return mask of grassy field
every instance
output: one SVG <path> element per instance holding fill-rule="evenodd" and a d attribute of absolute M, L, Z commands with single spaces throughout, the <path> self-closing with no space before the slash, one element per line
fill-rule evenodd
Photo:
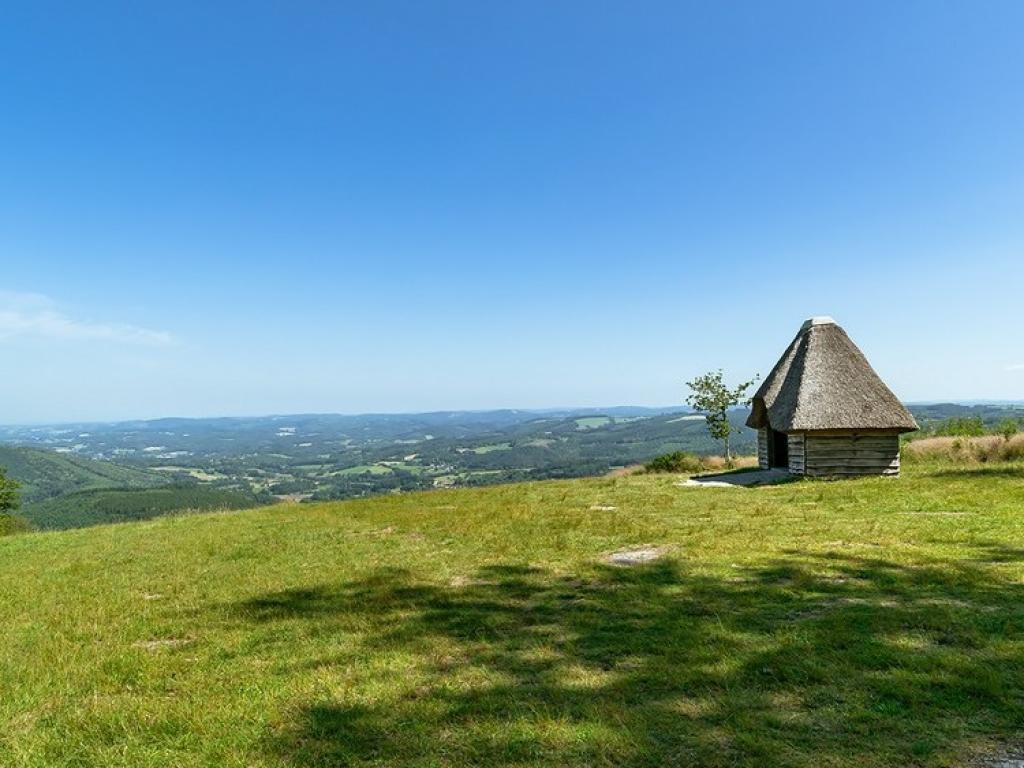
<path fill-rule="evenodd" d="M 1024 464 L 966 467 L 933 463 L 908 469 L 903 479 L 794 483 L 767 489 L 678 488 L 674 476 L 635 476 L 503 486 L 205 515 L 0 539 L 0 766 L 18 766 L 807 766 L 967 766 L 984 750 L 1017 741 L 1024 722 Z M 662 559 L 634 568 L 608 564 L 609 553 L 641 546 L 660 548 Z"/>
<path fill-rule="evenodd" d="M 506 443 L 501 443 L 481 446 L 470 449 L 473 453 L 480 454 L 485 454 L 497 451 L 503 451 L 511 449 L 511 443 L 504 442 Z"/>
<path fill-rule="evenodd" d="M 610 423 L 613 421 L 610 417 L 604 416 L 596 416 L 594 417 L 589 417 L 579 418 L 575 420 L 578 429 L 581 430 L 595 429 Z"/>
<path fill-rule="evenodd" d="M 339 475 L 379 474 L 389 474 L 392 470 L 388 467 L 381 464 L 375 464 L 371 465 L 360 465 L 346 468 L 333 473 Z"/>

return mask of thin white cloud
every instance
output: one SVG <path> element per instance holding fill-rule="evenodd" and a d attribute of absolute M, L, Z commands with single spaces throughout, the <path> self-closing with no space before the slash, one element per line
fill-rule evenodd
<path fill-rule="evenodd" d="M 8 292 L 0 291 L 0 341 L 18 338 L 37 338 L 67 341 L 93 341 L 154 346 L 162 346 L 176 343 L 171 333 L 125 324 L 98 322 L 73 318 L 64 313 L 52 299 L 41 294 Z"/>
<path fill-rule="evenodd" d="M 1019 364 L 1014 364 L 1006 366 L 1005 370 L 1009 372 L 1018 371 L 1024 371 L 1024 363 L 1017 363 Z"/>

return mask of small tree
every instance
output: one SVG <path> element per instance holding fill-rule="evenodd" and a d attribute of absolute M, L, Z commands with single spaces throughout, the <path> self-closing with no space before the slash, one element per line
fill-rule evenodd
<path fill-rule="evenodd" d="M 935 435 L 942 436 L 965 437 L 979 437 L 985 435 L 985 427 L 984 423 L 980 417 L 952 417 L 939 424 L 935 431 Z"/>
<path fill-rule="evenodd" d="M 7 477 L 6 472 L 3 468 L 0 468 L 0 514 L 9 514 L 18 508 L 20 501 L 18 493 L 19 483 Z"/>
<path fill-rule="evenodd" d="M 697 412 L 704 415 L 711 435 L 714 439 L 723 440 L 726 460 L 730 466 L 732 461 L 730 439 L 733 429 L 728 419 L 728 409 L 741 404 L 748 405 L 750 400 L 746 396 L 747 390 L 756 382 L 758 377 L 743 383 L 732 389 L 724 385 L 724 372 L 720 369 L 700 376 L 685 384 L 691 391 L 685 402 Z"/>
<path fill-rule="evenodd" d="M 1002 435 L 1005 440 L 1008 441 L 1019 432 L 1019 425 L 1017 419 L 1006 418 L 997 424 L 995 430 L 996 434 Z"/>

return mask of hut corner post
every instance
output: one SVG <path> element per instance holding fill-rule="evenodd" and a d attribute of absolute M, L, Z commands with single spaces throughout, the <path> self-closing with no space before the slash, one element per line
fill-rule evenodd
<path fill-rule="evenodd" d="M 758 429 L 757 445 L 759 468 L 763 470 L 769 469 L 768 437 L 766 428 L 762 427 Z"/>

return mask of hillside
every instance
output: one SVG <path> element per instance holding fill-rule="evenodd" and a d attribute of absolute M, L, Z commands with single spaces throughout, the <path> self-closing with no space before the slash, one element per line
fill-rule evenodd
<path fill-rule="evenodd" d="M 0 446 L 0 467 L 6 467 L 9 476 L 21 483 L 20 491 L 22 502 L 17 514 L 35 527 L 57 529 L 149 518 L 171 512 L 186 510 L 238 509 L 259 505 L 260 500 L 255 494 L 242 490 L 227 490 L 200 485 L 190 478 L 188 482 L 171 483 L 167 475 L 145 469 L 48 450 L 29 448 Z"/>
<path fill-rule="evenodd" d="M 700 416 L 680 411 L 626 407 L 594 410 L 455 412 L 355 416 L 306 415 L 247 418 L 180 419 L 41 427 L 0 427 L 0 441 L 16 441 L 40 450 L 29 452 L 0 447 L 0 467 L 10 461 L 15 475 L 27 483 L 24 514 L 41 527 L 70 527 L 122 520 L 139 519 L 181 509 L 243 508 L 274 500 L 315 501 L 360 497 L 392 492 L 487 485 L 515 481 L 592 476 L 676 451 L 713 455 L 721 450 Z M 955 420 L 976 422 L 976 429 L 991 428 L 1010 419 L 1019 423 L 1024 410 L 1012 404 L 992 405 L 931 404 L 910 406 L 923 429 L 919 436 L 935 433 Z M 739 409 L 730 416 L 737 429 L 732 448 L 740 454 L 754 452 L 754 434 L 743 425 L 747 414 Z M 122 493 L 127 490 L 166 486 L 161 493 Z"/>
<path fill-rule="evenodd" d="M 6 468 L 9 476 L 17 480 L 22 486 L 21 493 L 24 503 L 29 504 L 73 492 L 115 487 L 128 488 L 143 488 L 154 487 L 165 483 L 166 479 L 155 473 L 106 461 L 98 461 L 65 453 L 28 448 L 0 446 L 0 467 Z"/>
<path fill-rule="evenodd" d="M 260 501 L 256 495 L 234 490 L 223 490 L 197 484 L 184 485 L 167 484 L 154 488 L 105 488 L 80 491 L 25 505 L 19 513 L 35 527 L 43 529 L 63 529 L 109 523 L 136 521 L 182 511 L 204 511 L 242 509 L 258 506 Z"/>
<path fill-rule="evenodd" d="M 0 539 L 0 645 L 0 765 L 13 766 L 664 766 L 964 766 L 1017 733 L 1024 718 L 1024 464 L 969 467 L 934 462 L 908 466 L 903 479 L 794 483 L 767 489 L 689 489 L 671 475 L 552 481 L 185 517 Z M 657 547 L 661 559 L 626 568 L 608 563 L 609 553 L 639 547 Z"/>
<path fill-rule="evenodd" d="M 242 418 L 175 419 L 45 427 L 0 427 L 0 441 L 47 449 L 69 451 L 76 457 L 99 459 L 150 472 L 180 484 L 197 482 L 221 490 L 294 499 L 331 500 L 391 492 L 604 474 L 613 468 L 646 461 L 677 450 L 706 455 L 720 453 L 723 446 L 711 438 L 702 417 L 676 409 L 618 407 L 601 409 L 515 410 L 348 416 L 340 415 L 301 415 Z M 988 428 L 1009 418 L 1019 420 L 1024 412 L 1020 406 L 936 404 L 909 406 L 925 430 L 931 430 L 951 418 L 974 419 Z M 743 426 L 747 413 L 738 409 L 730 417 L 737 428 L 732 447 L 739 454 L 755 452 L 755 433 Z"/>
<path fill-rule="evenodd" d="M 221 489 L 293 498 L 336 499 L 388 492 L 601 474 L 616 466 L 643 461 L 674 450 L 715 453 L 721 447 L 709 436 L 703 420 L 690 414 L 654 409 L 622 407 L 597 410 L 454 412 L 363 416 L 303 415 L 250 418 L 178 419 L 49 427 L 0 427 L 0 441 L 73 452 L 77 456 L 112 461 L 121 465 L 151 471 L 178 483 L 196 481 Z M 754 450 L 754 433 L 742 427 L 734 442 L 738 452 Z M 737 411 L 732 417 L 739 427 L 746 416 Z"/>

